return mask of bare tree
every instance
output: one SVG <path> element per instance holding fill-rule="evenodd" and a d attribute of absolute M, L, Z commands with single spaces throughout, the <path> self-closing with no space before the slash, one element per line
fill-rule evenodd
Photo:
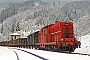
<path fill-rule="evenodd" d="M 16 26 L 16 31 L 20 31 L 20 26 L 19 21 Z"/>
<path fill-rule="evenodd" d="M 1 33 L 3 33 L 3 24 L 1 28 Z"/>

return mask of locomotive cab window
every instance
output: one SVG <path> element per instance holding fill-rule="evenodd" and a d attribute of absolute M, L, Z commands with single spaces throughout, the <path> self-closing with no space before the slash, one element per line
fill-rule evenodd
<path fill-rule="evenodd" d="M 48 28 L 45 29 L 45 34 L 48 34 Z"/>

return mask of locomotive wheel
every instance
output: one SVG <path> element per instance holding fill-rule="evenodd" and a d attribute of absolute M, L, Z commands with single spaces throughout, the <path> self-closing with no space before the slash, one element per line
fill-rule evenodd
<path fill-rule="evenodd" d="M 31 46 L 29 46 L 29 49 L 31 49 Z"/>
<path fill-rule="evenodd" d="M 53 51 L 56 52 L 57 52 L 57 47 L 56 46 L 52 46 L 54 47 Z"/>
<path fill-rule="evenodd" d="M 49 50 L 47 45 L 46 47 L 45 45 L 45 50 L 48 51 Z"/>
<path fill-rule="evenodd" d="M 63 46 L 62 48 L 61 46 L 61 52 L 65 51 L 64 50 Z"/>
<path fill-rule="evenodd" d="M 35 46 L 34 47 L 37 51 L 37 46 Z"/>
<path fill-rule="evenodd" d="M 32 48 L 30 49 L 33 49 L 33 45 Z"/>
<path fill-rule="evenodd" d="M 52 46 L 50 44 L 49 48 L 50 52 L 52 50 Z"/>
<path fill-rule="evenodd" d="M 61 52 L 61 47 L 59 47 L 58 50 L 58 52 Z"/>
<path fill-rule="evenodd" d="M 70 45 L 68 46 L 69 50 L 69 54 L 70 53 L 73 51 L 73 47 Z"/>
<path fill-rule="evenodd" d="M 54 52 L 54 46 L 52 44 L 50 51 Z"/>
<path fill-rule="evenodd" d="M 51 47 L 51 51 L 54 52 L 55 50 L 53 44 Z"/>

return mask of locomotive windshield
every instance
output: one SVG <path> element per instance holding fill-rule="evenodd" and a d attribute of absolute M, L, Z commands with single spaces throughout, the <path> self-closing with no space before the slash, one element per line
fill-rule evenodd
<path fill-rule="evenodd" d="M 62 29 L 63 35 L 62 33 L 63 36 L 61 37 L 66 38 L 73 38 L 73 25 L 68 23 L 69 24 L 65 24 L 62 28 Z"/>

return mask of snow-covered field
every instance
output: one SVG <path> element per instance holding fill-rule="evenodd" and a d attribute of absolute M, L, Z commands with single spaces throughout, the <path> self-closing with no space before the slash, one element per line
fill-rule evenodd
<path fill-rule="evenodd" d="M 17 58 L 14 52 L 12 51 L 14 50 L 11 50 L 6 47 L 0 47 L 0 60 L 17 60 Z"/>
<path fill-rule="evenodd" d="M 42 50 L 26 49 L 26 48 L 11 48 L 11 47 L 0 47 L 0 60 L 89 60 L 90 59 L 90 56 L 87 56 L 87 55 L 85 56 L 85 55 L 77 55 L 77 54 L 66 54 L 66 53 L 58 53 L 58 52 L 42 51 Z M 21 51 L 21 50 L 24 50 L 27 51 L 27 52 Z M 21 49 L 21 50 L 17 50 L 17 49 Z M 28 52 L 30 52 L 29 54 Z M 15 54 L 16 51 L 16 54 Z M 16 55 L 17 54 L 17 55 Z M 17 58 L 18 57 L 18 58 Z"/>

